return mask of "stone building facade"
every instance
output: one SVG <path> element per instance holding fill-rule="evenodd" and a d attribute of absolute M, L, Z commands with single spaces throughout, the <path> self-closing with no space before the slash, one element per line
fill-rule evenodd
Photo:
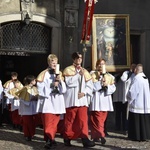
<path fill-rule="evenodd" d="M 81 38 L 82 27 L 85 5 L 84 0 L 15 0 L 0 0 L 0 69 L 1 71 L 0 76 L 3 82 L 8 79 L 11 71 L 17 71 L 22 81 L 25 75 L 30 74 L 37 76 L 39 72 L 47 67 L 47 57 L 49 53 L 53 53 L 57 55 L 59 59 L 59 63 L 61 64 L 61 70 L 72 63 L 71 56 L 72 52 L 77 51 L 82 52 L 83 46 L 80 42 Z M 99 0 L 95 5 L 94 14 L 129 14 L 130 18 L 130 26 L 131 60 L 137 63 L 141 63 L 144 65 L 144 69 L 147 76 L 150 77 L 150 71 L 148 63 L 149 59 L 149 55 L 150 43 L 149 44 L 150 36 L 149 34 L 150 30 L 150 22 L 148 19 L 150 12 L 149 6 L 150 2 L 149 0 L 142 1 L 138 0 Z M 88 45 L 87 49 L 85 62 L 85 66 L 88 70 L 92 70 L 92 51 L 91 45 Z M 29 18 L 29 25 L 27 22 Z"/>

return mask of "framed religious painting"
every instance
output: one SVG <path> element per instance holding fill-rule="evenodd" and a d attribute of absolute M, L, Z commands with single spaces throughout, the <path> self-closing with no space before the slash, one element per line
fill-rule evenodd
<path fill-rule="evenodd" d="M 125 14 L 93 14 L 92 37 L 93 42 L 92 49 L 92 69 L 95 69 L 96 60 L 101 58 L 106 60 L 107 71 L 112 72 L 116 72 L 116 71 L 128 69 L 130 66 L 130 42 L 129 23 L 129 15 Z"/>

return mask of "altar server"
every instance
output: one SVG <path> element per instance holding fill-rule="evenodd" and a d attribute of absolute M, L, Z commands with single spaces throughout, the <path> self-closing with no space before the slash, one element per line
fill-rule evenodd
<path fill-rule="evenodd" d="M 87 115 L 88 107 L 88 101 L 87 97 L 91 97 L 92 96 L 93 88 L 93 84 L 91 78 L 91 76 L 87 70 L 82 67 L 81 68 L 82 58 L 82 54 L 78 52 L 75 52 L 72 54 L 73 64 L 64 69 L 63 74 L 65 78 L 65 82 L 67 86 L 67 91 L 64 95 L 66 107 L 65 122 L 64 140 L 64 144 L 67 146 L 71 146 L 71 140 L 74 139 L 80 138 L 82 139 L 82 143 L 84 147 L 91 147 L 96 146 L 94 142 L 89 140 L 88 135 L 88 113 Z"/>
<path fill-rule="evenodd" d="M 11 103 L 11 110 L 12 118 L 13 128 L 20 127 L 21 125 L 20 120 L 21 120 L 18 110 L 20 106 L 20 102 L 19 98 L 16 94 L 16 92 L 17 92 L 23 88 L 21 87 L 20 86 L 20 81 L 18 80 L 16 80 L 12 83 L 14 83 L 14 88 L 10 89 L 7 93 L 6 95 L 10 101 Z"/>
<path fill-rule="evenodd" d="M 36 108 L 38 96 L 38 92 L 36 86 L 36 79 L 33 75 L 29 75 L 24 78 L 24 80 L 25 86 L 20 90 L 17 92 L 16 93 L 20 100 L 20 105 L 19 112 L 21 116 L 22 114 L 23 123 L 23 127 L 24 137 L 25 137 L 27 141 L 31 141 L 33 137 L 35 134 L 35 122 Z"/>
<path fill-rule="evenodd" d="M 105 144 L 106 141 L 105 136 L 104 129 L 105 131 L 104 124 L 105 123 L 108 113 L 108 111 L 113 111 L 112 96 L 111 96 L 115 91 L 116 89 L 114 79 L 115 79 L 110 73 L 106 72 L 105 61 L 104 59 L 98 59 L 96 63 L 96 70 L 91 74 L 94 87 L 93 93 L 94 93 L 92 98 L 89 110 L 91 111 L 90 116 L 91 137 L 93 140 L 97 142 L 100 138 L 102 144 Z"/>
<path fill-rule="evenodd" d="M 11 102 L 9 98 L 7 96 L 7 92 L 13 88 L 14 88 L 14 81 L 18 80 L 18 73 L 16 72 L 11 72 L 11 79 L 6 82 L 5 83 L 3 86 L 4 88 L 3 107 L 4 108 L 3 115 L 6 122 L 7 123 L 12 123 L 12 119 L 11 116 L 12 118 L 11 109 Z M 18 84 L 21 89 L 23 86 L 21 82 L 20 83 L 20 80 Z"/>
<path fill-rule="evenodd" d="M 44 147 L 48 149 L 54 148 L 57 144 L 55 140 L 55 135 L 57 131 L 57 126 L 60 119 L 60 115 L 65 113 L 66 112 L 65 107 L 65 105 L 63 93 L 67 92 L 66 91 L 66 86 L 64 81 L 63 80 L 62 74 L 60 70 L 59 69 L 58 59 L 56 55 L 52 54 L 50 54 L 47 59 L 48 64 L 48 68 L 43 71 L 38 75 L 37 80 L 37 86 L 39 93 L 39 97 L 37 107 L 37 112 L 38 112 L 42 113 L 42 117 L 44 132 L 44 138 L 46 142 L 45 146 Z"/>

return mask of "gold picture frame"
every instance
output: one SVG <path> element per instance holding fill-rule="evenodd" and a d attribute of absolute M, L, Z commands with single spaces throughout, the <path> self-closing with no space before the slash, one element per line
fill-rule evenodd
<path fill-rule="evenodd" d="M 130 42 L 129 23 L 129 15 L 127 14 L 93 14 L 92 37 L 93 42 L 92 49 L 92 69 L 95 69 L 95 66 L 97 59 L 102 58 L 106 60 L 107 71 L 112 72 L 116 72 L 120 70 L 124 70 L 129 68 L 131 63 L 130 56 Z"/>

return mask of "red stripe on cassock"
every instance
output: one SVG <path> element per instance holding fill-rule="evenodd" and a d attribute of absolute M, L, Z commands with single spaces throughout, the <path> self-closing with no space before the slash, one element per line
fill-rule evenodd
<path fill-rule="evenodd" d="M 89 43 L 91 31 L 92 26 L 92 22 L 94 10 L 94 0 L 87 0 L 86 2 L 86 6 L 84 14 L 84 18 L 83 23 L 82 32 L 81 43 L 85 43 L 85 44 Z"/>

